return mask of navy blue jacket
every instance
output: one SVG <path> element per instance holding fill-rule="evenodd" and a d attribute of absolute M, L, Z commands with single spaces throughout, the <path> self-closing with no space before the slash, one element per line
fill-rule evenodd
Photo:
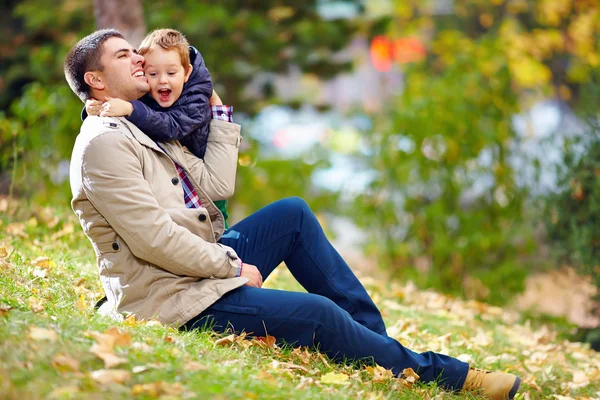
<path fill-rule="evenodd" d="M 168 108 L 163 108 L 148 94 L 137 100 L 131 102 L 134 110 L 127 119 L 134 123 L 140 130 L 156 141 L 164 141 L 179 140 L 181 144 L 185 146 L 195 155 L 200 158 L 204 158 L 209 132 L 209 125 L 211 118 L 211 111 L 208 99 L 212 96 L 213 87 L 211 77 L 202 57 L 196 48 L 190 45 L 190 59 L 193 69 L 188 81 L 184 84 L 181 96 Z"/>

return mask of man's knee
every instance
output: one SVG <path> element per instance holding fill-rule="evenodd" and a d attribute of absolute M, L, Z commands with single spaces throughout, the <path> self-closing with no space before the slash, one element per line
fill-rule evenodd
<path fill-rule="evenodd" d="M 280 200 L 281 205 L 287 209 L 293 211 L 304 212 L 309 211 L 307 212 L 312 212 L 308 204 L 305 200 L 297 196 L 293 196 Z"/>
<path fill-rule="evenodd" d="M 342 309 L 334 302 L 328 298 L 317 294 L 313 294 L 310 298 L 306 305 L 307 309 L 310 310 L 311 316 L 316 321 L 321 325 L 326 325 L 332 323 L 337 318 L 341 316 L 340 313 L 346 312 Z"/>

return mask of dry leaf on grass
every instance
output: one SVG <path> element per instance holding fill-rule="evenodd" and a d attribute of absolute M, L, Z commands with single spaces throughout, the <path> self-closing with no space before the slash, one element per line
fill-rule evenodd
<path fill-rule="evenodd" d="M 167 335 L 164 337 L 164 341 L 168 343 L 177 343 L 177 338 L 173 336 L 169 335 Z"/>
<path fill-rule="evenodd" d="M 306 373 L 310 373 L 310 372 L 306 367 L 287 362 L 282 362 L 275 360 L 274 359 L 270 365 L 270 366 L 275 369 L 279 369 L 287 371 L 300 370 Z"/>
<path fill-rule="evenodd" d="M 60 355 L 55 356 L 52 361 L 52 365 L 54 369 L 61 373 L 78 371 L 81 363 L 77 360 L 67 355 L 63 354 L 58 354 Z"/>
<path fill-rule="evenodd" d="M 117 369 L 118 370 L 111 370 L 104 369 L 91 372 L 90 376 L 97 382 L 104 385 L 115 383 L 123 384 L 131 379 L 131 374 L 129 371 Z"/>
<path fill-rule="evenodd" d="M 307 348 L 305 347 L 302 348 L 298 347 L 292 351 L 292 354 L 299 358 L 302 363 L 308 365 L 310 364 L 312 359 L 314 355 L 314 353 L 309 352 Z"/>
<path fill-rule="evenodd" d="M 131 342 L 131 335 L 127 332 L 121 332 L 117 327 L 111 327 L 103 333 L 101 333 L 94 331 L 90 331 L 86 332 L 87 335 L 93 338 L 97 341 L 90 349 L 91 352 L 104 361 L 106 370 L 118 365 L 123 364 L 128 362 L 128 360 L 114 354 L 114 346 L 120 346 L 129 345 Z"/>
<path fill-rule="evenodd" d="M 241 345 L 245 348 L 249 347 L 251 345 L 250 341 L 245 341 L 247 334 L 244 332 L 239 335 L 233 334 L 231 334 L 225 337 L 218 339 L 215 341 L 215 345 L 220 346 L 229 346 L 235 343 Z"/>
<path fill-rule="evenodd" d="M 78 386 L 72 385 L 68 385 L 70 386 L 66 386 L 60 387 L 55 389 L 49 394 L 48 399 L 58 399 L 71 398 L 75 398 L 74 394 L 79 393 L 80 393 L 80 389 Z"/>
<path fill-rule="evenodd" d="M 275 346 L 276 342 L 276 338 L 272 336 L 268 336 L 264 337 L 263 336 L 259 337 L 255 337 L 252 342 L 260 347 L 267 348 L 271 348 Z"/>
<path fill-rule="evenodd" d="M 420 376 L 414 372 L 415 371 L 411 368 L 407 368 L 402 371 L 402 374 L 405 380 L 409 383 L 413 383 L 419 380 Z"/>
<path fill-rule="evenodd" d="M 137 374 L 142 373 L 149 370 L 150 368 L 147 366 L 134 366 L 132 369 L 132 373 Z"/>
<path fill-rule="evenodd" d="M 341 373 L 329 372 L 329 373 L 322 375 L 320 381 L 321 383 L 330 384 L 344 384 L 348 381 L 349 377 L 347 374 Z"/>
<path fill-rule="evenodd" d="M 37 278 L 43 279 L 47 277 L 48 272 L 46 269 L 40 268 L 35 268 L 32 272 L 33 275 Z"/>
<path fill-rule="evenodd" d="M 373 377 L 373 381 L 376 382 L 381 382 L 385 381 L 394 377 L 392 371 L 378 365 L 375 365 L 375 367 L 367 366 L 365 368 L 371 375 Z"/>
<path fill-rule="evenodd" d="M 45 269 L 50 268 L 50 259 L 47 257 L 39 257 L 32 261 L 32 264 L 37 267 L 43 268 Z"/>
<path fill-rule="evenodd" d="M 49 329 L 41 328 L 34 326 L 30 326 L 28 331 L 27 337 L 33 340 L 39 341 L 44 340 L 55 341 L 58 339 L 58 335 L 55 330 Z"/>
<path fill-rule="evenodd" d="M 37 313 L 43 312 L 45 308 L 42 300 L 38 299 L 34 297 L 30 297 L 28 301 L 29 301 L 29 305 L 32 312 Z"/>
<path fill-rule="evenodd" d="M 17 236 L 26 239 L 28 238 L 28 234 L 24 231 L 26 226 L 22 223 L 12 223 L 8 225 L 7 226 L 5 232 L 8 234 L 12 236 Z"/>
<path fill-rule="evenodd" d="M 128 362 L 128 360 L 124 358 L 117 356 L 113 351 L 113 347 L 107 347 L 104 345 L 96 343 L 91 347 L 90 352 L 94 354 L 98 357 L 104 361 L 106 370 L 118 365 L 123 364 Z"/>
<path fill-rule="evenodd" d="M 98 343 L 104 345 L 108 347 L 121 346 L 126 346 L 131 344 L 131 335 L 127 332 L 122 331 L 116 327 L 111 327 L 102 333 L 95 331 L 86 331 L 85 334 L 86 336 L 94 338 Z"/>
<path fill-rule="evenodd" d="M 295 388 L 296 390 L 300 390 L 304 389 L 309 386 L 312 385 L 316 384 L 316 382 L 314 378 L 308 377 L 301 377 L 300 382 Z"/>
<path fill-rule="evenodd" d="M 183 386 L 179 383 L 170 384 L 165 382 L 158 382 L 143 384 L 137 384 L 132 387 L 131 393 L 136 396 L 140 395 L 144 395 L 149 396 L 155 398 L 162 396 L 179 396 L 183 394 L 184 390 Z"/>
<path fill-rule="evenodd" d="M 6 304 L 0 304 L 0 317 L 7 316 L 11 309 L 12 311 L 13 307 Z"/>
<path fill-rule="evenodd" d="M 194 361 L 190 361 L 185 364 L 184 369 L 188 371 L 204 371 L 209 369 L 207 366 L 200 363 Z"/>

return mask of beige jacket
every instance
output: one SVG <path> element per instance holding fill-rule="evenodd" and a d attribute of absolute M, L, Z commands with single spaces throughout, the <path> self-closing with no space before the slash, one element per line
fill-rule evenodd
<path fill-rule="evenodd" d="M 123 118 L 87 117 L 75 142 L 71 163 L 70 180 L 73 198 L 72 207 L 96 253 L 100 276 L 108 300 L 100 309 L 101 314 L 133 313 L 139 319 L 157 319 L 167 325 L 181 326 L 219 299 L 223 294 L 245 284 L 247 278 L 237 277 L 241 262 L 232 248 L 217 243 L 224 231 L 224 218 L 211 200 L 225 199 L 233 195 L 239 145 L 241 141 L 239 125 L 212 119 L 205 159 L 199 159 L 175 141 L 158 145 L 135 126 Z M 185 169 L 204 207 L 193 209 L 185 208 L 182 187 L 173 160 Z"/>

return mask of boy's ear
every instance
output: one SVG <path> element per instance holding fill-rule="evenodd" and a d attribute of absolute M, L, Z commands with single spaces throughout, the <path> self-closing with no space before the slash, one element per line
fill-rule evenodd
<path fill-rule="evenodd" d="M 185 73 L 184 82 L 187 82 L 193 70 L 193 67 L 190 63 L 188 66 L 187 72 Z"/>
<path fill-rule="evenodd" d="M 86 83 L 90 86 L 90 88 L 98 90 L 103 90 L 105 87 L 105 85 L 102 78 L 97 71 L 93 72 L 89 71 L 84 74 L 84 79 Z"/>

